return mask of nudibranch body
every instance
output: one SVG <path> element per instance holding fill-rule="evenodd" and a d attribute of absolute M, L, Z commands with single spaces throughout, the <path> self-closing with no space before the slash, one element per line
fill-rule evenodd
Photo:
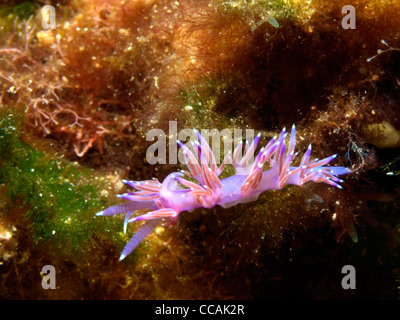
<path fill-rule="evenodd" d="M 161 184 L 157 179 L 142 181 L 122 181 L 127 185 L 138 190 L 117 196 L 130 202 L 110 207 L 98 213 L 97 216 L 109 216 L 121 213 L 126 213 L 124 224 L 124 234 L 128 223 L 143 220 L 147 221 L 130 240 L 123 250 L 119 260 L 121 260 L 131 253 L 139 244 L 153 229 L 159 223 L 164 220 L 171 224 L 176 223 L 179 213 L 201 207 L 211 208 L 217 205 L 227 208 L 238 204 L 257 200 L 259 195 L 264 191 L 273 189 L 278 190 L 289 184 L 301 186 L 309 181 L 326 183 L 335 187 L 342 188 L 338 183 L 344 182 L 337 176 L 351 173 L 349 169 L 342 167 L 325 166 L 337 156 L 331 156 L 321 160 L 315 159 L 310 161 L 311 143 L 297 166 L 290 166 L 295 156 L 296 130 L 293 124 L 288 146 L 286 146 L 287 133 L 285 128 L 279 135 L 272 138 L 266 146 L 261 149 L 254 160 L 253 156 L 261 136 L 259 133 L 250 145 L 246 142 L 244 153 L 241 157 L 243 143 L 239 143 L 233 152 L 226 155 L 220 166 L 216 164 L 215 157 L 206 140 L 196 129 L 195 131 L 198 141 L 192 143 L 194 152 L 178 141 L 183 153 L 188 170 L 169 174 Z M 235 175 L 222 179 L 218 178 L 229 159 L 236 171 Z M 139 209 L 151 209 L 148 213 L 131 218 L 132 213 Z M 264 171 L 264 165 L 268 162 L 270 168 Z"/>

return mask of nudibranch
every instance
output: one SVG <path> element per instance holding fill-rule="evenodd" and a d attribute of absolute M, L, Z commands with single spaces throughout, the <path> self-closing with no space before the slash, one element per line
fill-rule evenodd
<path fill-rule="evenodd" d="M 321 160 L 315 159 L 310 161 L 311 149 L 311 143 L 297 166 L 291 166 L 293 159 L 297 156 L 295 152 L 296 136 L 296 130 L 294 124 L 291 130 L 288 147 L 286 144 L 287 133 L 285 127 L 280 134 L 271 139 L 267 145 L 260 150 L 254 160 L 254 154 L 261 136 L 259 133 L 250 144 L 246 142 L 242 156 L 243 142 L 239 143 L 233 153 L 229 152 L 218 167 L 214 155 L 205 138 L 195 129 L 198 141 L 192 142 L 193 152 L 185 145 L 178 141 L 183 154 L 188 171 L 172 172 L 161 184 L 157 179 L 141 181 L 132 181 L 122 180 L 127 185 L 137 190 L 117 196 L 130 202 L 124 204 L 112 206 L 98 213 L 97 216 L 110 216 L 126 212 L 123 229 L 126 234 L 127 223 L 144 220 L 144 224 L 133 236 L 123 250 L 119 260 L 123 259 L 132 252 L 147 235 L 163 220 L 171 225 L 176 223 L 180 213 L 201 207 L 206 208 L 211 208 L 217 205 L 227 208 L 239 204 L 257 200 L 262 192 L 273 189 L 278 190 L 287 185 L 296 185 L 300 186 L 311 181 L 318 183 L 322 182 L 338 188 L 343 188 L 338 184 L 343 182 L 338 176 L 350 173 L 350 169 L 340 166 L 325 166 L 337 156 L 333 155 Z M 221 179 L 219 177 L 229 159 L 236 172 L 233 176 Z M 150 209 L 147 213 L 131 218 L 132 213 L 139 209 Z M 264 171 L 264 166 L 268 161 L 269 166 Z"/>

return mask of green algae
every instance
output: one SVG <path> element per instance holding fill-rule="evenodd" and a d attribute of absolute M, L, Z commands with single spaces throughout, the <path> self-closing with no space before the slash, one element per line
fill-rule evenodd
<path fill-rule="evenodd" d="M 242 121 L 241 117 L 237 117 L 236 112 L 239 107 L 247 97 L 242 90 L 236 86 L 237 79 L 233 79 L 229 76 L 226 76 L 222 71 L 212 76 L 204 75 L 195 81 L 189 82 L 182 86 L 177 94 L 177 100 L 185 112 L 185 123 L 184 127 L 189 128 L 216 128 L 216 124 L 220 129 L 238 126 L 242 126 Z"/>
<path fill-rule="evenodd" d="M 92 171 L 73 162 L 69 162 L 62 159 L 55 159 L 29 145 L 21 140 L 23 119 L 21 115 L 9 110 L 1 110 L 0 117 L 0 185 L 6 188 L 7 207 L 17 204 L 26 209 L 25 218 L 30 220 L 34 240 L 37 244 L 46 243 L 65 254 L 83 254 L 93 248 L 98 246 L 97 242 L 99 238 L 109 235 L 109 240 L 116 242 L 118 247 L 122 247 L 125 240 L 120 234 L 122 226 L 122 221 L 95 218 L 95 213 L 110 205 L 110 200 L 100 193 L 111 188 L 105 180 L 98 177 Z"/>
<path fill-rule="evenodd" d="M 184 128 L 194 128 L 199 127 L 199 121 L 201 124 L 201 128 L 214 128 L 217 123 L 219 128 L 226 128 L 234 125 L 236 121 L 228 108 L 224 108 L 224 102 L 231 99 L 228 98 L 236 92 L 230 86 L 228 81 L 219 73 L 213 77 L 209 76 L 204 76 L 194 82 L 190 82 L 186 84 L 179 90 L 177 98 L 178 102 L 186 113 Z"/>
<path fill-rule="evenodd" d="M 294 19 L 297 12 L 292 2 L 283 0 L 274 0 L 270 1 L 258 0 L 246 1 L 240 0 L 228 1 L 222 0 L 217 4 L 222 8 L 228 12 L 242 16 L 247 22 L 251 26 L 251 30 L 254 31 L 264 23 L 268 23 L 277 29 L 280 25 L 278 20 L 287 19 Z"/>
<path fill-rule="evenodd" d="M 22 20 L 28 19 L 30 16 L 34 14 L 37 7 L 33 2 L 29 1 L 25 1 L 18 4 L 4 4 L 0 5 L 0 21 L 8 23 L 16 18 L 18 18 Z"/>
<path fill-rule="evenodd" d="M 223 84 L 223 80 L 219 77 L 212 78 L 207 76 L 204 76 L 195 83 L 190 83 L 185 86 L 185 88 L 180 89 L 179 94 L 180 100 L 183 101 L 186 106 L 190 106 L 189 109 L 193 108 L 196 117 L 195 121 L 202 120 L 214 110 L 216 103 L 216 99 L 218 91 L 219 86 Z"/>
<path fill-rule="evenodd" d="M 380 168 L 382 171 L 386 173 L 386 175 L 392 176 L 396 176 L 400 175 L 400 156 L 399 156 L 390 162 L 384 165 Z"/>

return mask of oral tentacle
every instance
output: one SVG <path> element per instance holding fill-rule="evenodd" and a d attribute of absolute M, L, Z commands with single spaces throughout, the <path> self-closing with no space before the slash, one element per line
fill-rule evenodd
<path fill-rule="evenodd" d="M 134 235 L 126 245 L 123 250 L 120 256 L 119 261 L 121 261 L 133 251 L 147 236 L 147 235 L 151 233 L 156 226 L 160 223 L 161 219 L 157 219 L 153 220 L 150 220 L 145 223 Z"/>

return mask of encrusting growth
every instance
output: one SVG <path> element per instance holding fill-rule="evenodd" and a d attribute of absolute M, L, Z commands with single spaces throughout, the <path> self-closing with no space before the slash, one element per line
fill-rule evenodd
<path fill-rule="evenodd" d="M 243 143 L 239 143 L 232 155 L 228 152 L 219 168 L 216 163 L 214 155 L 205 138 L 195 129 L 198 141 L 192 142 L 193 152 L 179 141 L 178 143 L 183 151 L 184 158 L 189 171 L 174 172 L 168 175 L 161 184 L 157 179 L 141 181 L 122 181 L 127 185 L 138 190 L 117 196 L 131 202 L 110 207 L 98 213 L 97 216 L 109 216 L 121 213 L 126 213 L 124 224 L 124 233 L 128 222 L 146 220 L 145 224 L 131 239 L 122 252 L 120 261 L 131 253 L 159 222 L 165 220 L 170 224 L 175 224 L 180 213 L 200 207 L 211 208 L 217 205 L 228 208 L 237 204 L 255 201 L 263 191 L 273 189 L 278 190 L 289 184 L 301 186 L 309 181 L 326 183 L 335 187 L 342 188 L 338 183 L 344 182 L 337 177 L 352 172 L 344 167 L 333 167 L 325 166 L 337 156 L 331 156 L 321 160 L 315 159 L 310 161 L 311 149 L 311 144 L 301 159 L 299 166 L 290 166 L 293 160 L 299 153 L 295 153 L 296 135 L 296 130 L 293 124 L 287 151 L 286 144 L 287 133 L 285 127 L 280 134 L 271 139 L 267 145 L 260 150 L 254 161 L 251 161 L 261 136 L 259 133 L 251 144 L 246 141 L 244 155 L 240 157 L 243 147 Z M 218 179 L 229 159 L 236 171 L 235 175 L 222 179 Z M 139 209 L 151 209 L 148 213 L 131 218 L 132 213 Z M 270 168 L 264 171 L 264 165 L 268 162 Z M 190 181 L 184 177 L 195 179 L 197 183 Z"/>

